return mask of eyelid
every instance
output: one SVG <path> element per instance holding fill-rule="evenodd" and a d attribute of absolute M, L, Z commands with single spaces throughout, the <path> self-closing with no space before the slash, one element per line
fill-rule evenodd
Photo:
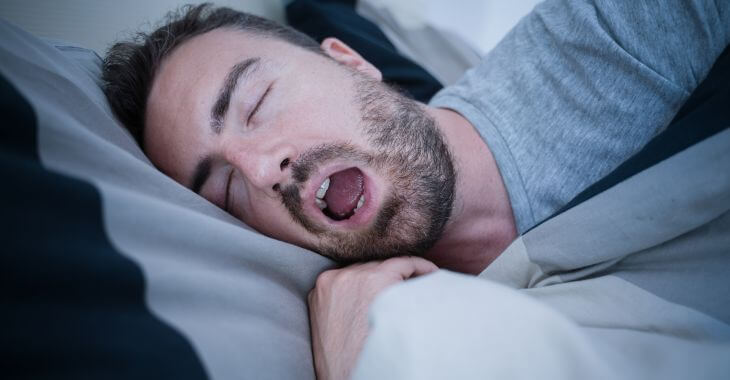
<path fill-rule="evenodd" d="M 229 174 L 228 177 L 225 190 L 224 205 L 224 210 L 230 213 L 230 190 L 235 169 L 231 169 Z"/>
<path fill-rule="evenodd" d="M 269 85 L 263 94 L 259 99 L 259 100 L 247 117 L 247 124 L 248 124 L 258 111 L 260 107 L 269 93 L 272 87 L 273 86 Z"/>

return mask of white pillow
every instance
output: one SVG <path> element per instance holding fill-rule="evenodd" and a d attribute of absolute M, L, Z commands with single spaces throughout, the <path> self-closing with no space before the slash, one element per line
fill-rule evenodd
<path fill-rule="evenodd" d="M 23 279 L 33 278 L 35 296 L 13 295 L 18 302 L 4 311 L 5 317 L 20 321 L 15 332 L 19 348 L 6 347 L 6 355 L 28 358 L 50 378 L 92 376 L 99 378 L 122 377 L 169 377 L 164 368 L 203 368 L 203 373 L 215 378 L 298 379 L 314 378 L 306 297 L 318 273 L 333 264 L 315 253 L 260 235 L 155 169 L 127 132 L 114 119 L 99 84 L 99 58 L 92 51 L 66 44 L 51 45 L 7 23 L 0 22 L 0 74 L 31 104 L 36 122 L 2 128 L 34 128 L 39 161 L 23 157 L 45 185 L 42 189 L 30 188 L 27 196 L 52 196 L 69 200 L 25 206 L 28 215 L 37 215 L 18 231 L 32 230 L 34 225 L 58 225 L 57 229 L 32 231 L 33 240 L 22 234 L 8 237 L 5 247 L 30 247 L 4 255 L 31 260 L 32 265 L 24 266 L 17 260 L 4 261 L 4 273 L 11 273 L 11 289 L 17 292 L 29 291 Z M 89 206 L 67 210 L 76 200 Z M 42 316 L 34 312 L 38 306 L 47 312 Z M 26 368 L 19 362 L 10 372 Z M 19 177 L 32 172 L 20 168 Z M 37 296 L 42 302 L 30 302 Z"/>

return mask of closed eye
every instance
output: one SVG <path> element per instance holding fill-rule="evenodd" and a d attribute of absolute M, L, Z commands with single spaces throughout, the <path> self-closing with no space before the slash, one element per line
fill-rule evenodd
<path fill-rule="evenodd" d="M 260 108 L 260 107 L 263 103 L 266 97 L 269 93 L 271 89 L 271 84 L 266 90 L 257 103 L 254 108 L 249 115 L 246 123 L 250 123 L 251 120 L 255 115 Z"/>
<path fill-rule="evenodd" d="M 232 169 L 229 174 L 227 181 L 225 193 L 224 205 L 224 209 L 225 211 L 230 213 L 230 197 L 231 187 L 233 175 L 235 171 L 236 170 Z"/>

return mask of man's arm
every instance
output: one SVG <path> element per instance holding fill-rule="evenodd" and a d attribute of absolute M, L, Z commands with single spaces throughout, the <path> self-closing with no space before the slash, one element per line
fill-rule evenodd
<path fill-rule="evenodd" d="M 588 186 L 600 179 L 638 151 L 668 125 L 730 41 L 730 1 L 722 0 L 545 0 L 520 22 L 484 59 L 481 64 L 468 72 L 456 85 L 445 88 L 434 97 L 430 105 L 455 110 L 468 119 L 479 131 L 495 157 L 509 194 L 519 231 L 524 232 L 555 212 Z"/>
<path fill-rule="evenodd" d="M 726 0 L 647 0 L 633 1 L 593 0 L 596 16 L 606 33 L 614 39 L 616 44 L 629 55 L 673 84 L 684 89 L 689 96 L 705 77 L 720 54 L 730 42 L 730 3 Z"/>
<path fill-rule="evenodd" d="M 367 312 L 374 298 L 387 287 L 404 281 L 410 278 L 427 274 L 439 270 L 434 264 L 424 259 L 416 257 L 397 257 L 381 262 L 371 262 L 351 265 L 345 268 L 326 271 L 318 277 L 315 288 L 310 292 L 309 298 L 312 345 L 317 378 L 321 380 L 347 379 L 355 364 L 368 332 Z"/>

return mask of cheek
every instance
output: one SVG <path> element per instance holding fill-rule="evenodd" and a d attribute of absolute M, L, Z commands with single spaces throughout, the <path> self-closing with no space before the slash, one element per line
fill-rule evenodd
<path fill-rule="evenodd" d="M 361 123 L 360 114 L 349 104 L 341 99 L 333 99 L 329 97 L 320 97 L 293 102 L 282 116 L 282 133 L 295 133 L 305 140 L 309 138 L 315 139 L 319 142 L 348 141 L 356 139 Z"/>
<path fill-rule="evenodd" d="M 265 204 L 260 203 L 250 208 L 245 214 L 245 217 L 242 218 L 243 222 L 263 234 L 276 239 L 291 242 L 290 240 L 292 225 L 291 219 L 287 213 L 280 204 Z"/>
<path fill-rule="evenodd" d="M 285 124 L 291 126 L 298 126 L 299 132 L 313 132 L 318 131 L 319 136 L 324 135 L 330 139 L 352 138 L 351 132 L 345 133 L 339 132 L 351 131 L 359 125 L 360 119 L 359 107 L 355 106 L 353 95 L 347 90 L 348 86 L 343 83 L 334 83 L 334 79 L 329 80 L 309 80 L 305 83 L 291 84 L 290 88 L 295 89 L 282 98 L 281 106 L 284 111 L 282 117 L 286 120 Z"/>

